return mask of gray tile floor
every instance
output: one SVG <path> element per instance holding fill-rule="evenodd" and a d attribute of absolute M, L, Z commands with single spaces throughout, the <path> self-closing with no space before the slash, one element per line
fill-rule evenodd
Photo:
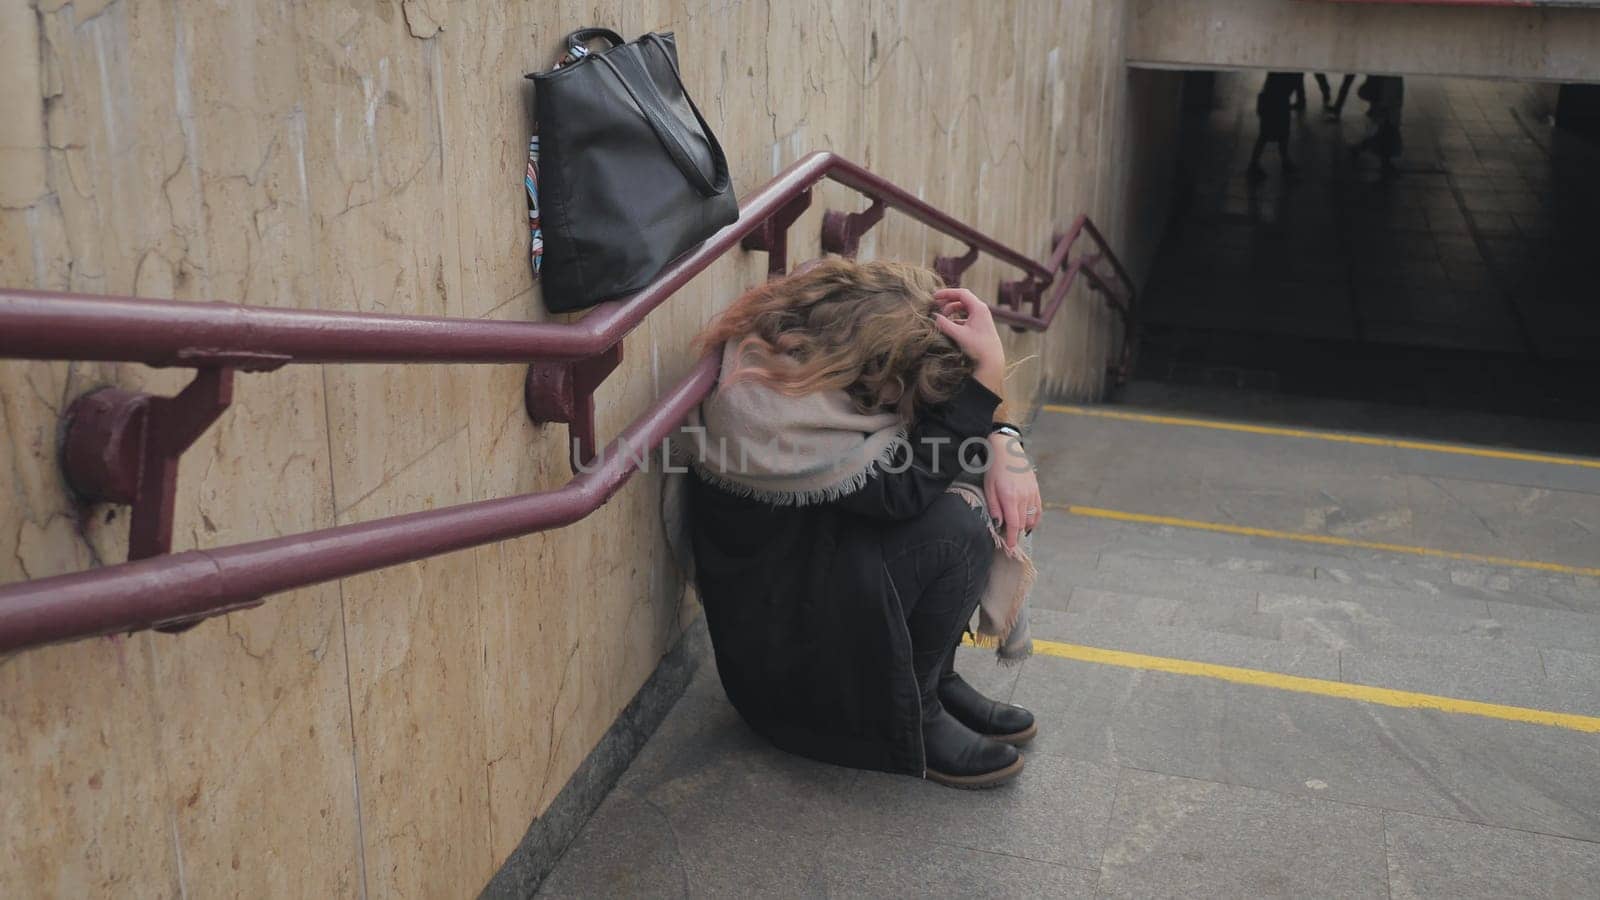
<path fill-rule="evenodd" d="M 1600 881 L 1600 734 L 1363 702 L 1039 655 L 1017 668 L 999 668 L 985 652 L 963 648 L 958 665 L 984 691 L 1034 708 L 1042 724 L 1019 780 L 994 792 L 958 792 L 912 778 L 833 768 L 782 754 L 751 734 L 725 700 L 710 662 L 542 887 L 546 896 L 1551 897 L 1591 897 Z M 1035 598 L 1036 638 L 1591 716 L 1600 715 L 1600 577 L 1074 517 L 1057 512 L 1035 537 L 1041 580 Z M 1043 413 L 1033 432 L 1047 500 L 1547 560 L 1572 567 L 1600 567 L 1600 468 L 1560 471 L 1486 458 L 1456 469 L 1397 450 Z M 1475 421 L 1474 431 L 1516 432 L 1517 422 Z M 1399 415 L 1375 408 L 1372 423 Z"/>

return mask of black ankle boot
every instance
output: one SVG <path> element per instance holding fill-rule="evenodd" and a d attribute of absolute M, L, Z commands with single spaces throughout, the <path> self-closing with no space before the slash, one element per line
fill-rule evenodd
<path fill-rule="evenodd" d="M 947 712 L 974 732 L 1004 743 L 1019 745 L 1031 740 L 1037 733 L 1035 718 L 1031 712 L 1019 706 L 997 702 L 986 697 L 967 683 L 953 670 L 953 655 L 940 677 L 938 692 L 940 703 Z"/>
<path fill-rule="evenodd" d="M 936 708 L 931 712 L 925 708 L 922 728 L 926 760 L 926 778 L 951 787 L 974 789 L 994 787 L 1006 783 L 1016 776 L 1023 768 L 1023 757 L 1014 747 L 976 734 L 943 709 Z"/>
<path fill-rule="evenodd" d="M 951 663 L 955 646 L 972 610 L 968 608 L 965 615 L 956 620 L 957 627 L 943 643 L 925 648 L 913 655 L 922 709 L 922 731 L 925 759 L 925 774 L 928 779 L 951 787 L 968 788 L 989 788 L 1008 782 L 1020 772 L 1023 766 L 1022 755 L 1012 746 L 992 740 L 975 732 L 942 707 L 939 687 Z"/>

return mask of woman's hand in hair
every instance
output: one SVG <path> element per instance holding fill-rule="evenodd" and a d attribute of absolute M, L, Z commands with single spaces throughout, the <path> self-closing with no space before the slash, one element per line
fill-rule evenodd
<path fill-rule="evenodd" d="M 1035 472 L 1019 441 L 1014 437 L 999 433 L 990 435 L 990 464 L 985 474 L 984 489 L 990 515 L 1000 524 L 1004 541 L 1008 547 L 1015 548 L 1020 533 L 1032 532 L 1042 516 L 1043 505 Z"/>
<path fill-rule="evenodd" d="M 934 314 L 936 326 L 954 341 L 974 363 L 974 378 L 997 395 L 1003 396 L 1005 370 L 1004 349 L 989 306 L 967 289 L 947 288 L 934 293 L 934 298 L 943 302 L 942 312 Z"/>

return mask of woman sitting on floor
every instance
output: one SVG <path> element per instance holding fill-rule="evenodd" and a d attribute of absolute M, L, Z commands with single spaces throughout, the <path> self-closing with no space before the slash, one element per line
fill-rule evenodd
<path fill-rule="evenodd" d="M 934 272 L 905 264 L 834 259 L 749 291 L 698 338 L 700 347 L 722 349 L 720 384 L 690 419 L 692 469 L 688 500 L 695 574 L 725 691 L 746 722 L 782 749 L 835 764 L 911 774 L 959 787 L 987 787 L 1006 782 L 1023 768 L 1018 746 L 1037 731 L 1029 711 L 985 698 L 953 671 L 954 649 L 978 608 L 978 643 L 997 648 L 1002 661 L 1020 660 L 1030 651 L 1024 605 L 1034 572 L 1017 541 L 1038 524 L 1042 508 L 1036 479 L 1014 427 L 996 420 L 1005 374 L 1004 350 L 988 306 L 966 290 L 944 289 Z"/>

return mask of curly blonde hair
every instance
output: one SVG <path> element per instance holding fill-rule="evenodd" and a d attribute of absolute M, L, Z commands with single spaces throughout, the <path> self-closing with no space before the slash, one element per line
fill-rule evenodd
<path fill-rule="evenodd" d="M 797 395 L 832 389 L 846 390 L 861 413 L 892 411 L 909 423 L 919 410 L 948 399 L 972 369 L 971 361 L 935 324 L 934 315 L 941 307 L 932 294 L 945 286 L 932 270 L 904 263 L 831 258 L 747 291 L 694 340 L 701 353 L 730 341 L 739 349 L 753 345 L 768 351 L 779 362 L 770 367 L 742 366 L 730 378 L 755 377 L 786 393 Z"/>

